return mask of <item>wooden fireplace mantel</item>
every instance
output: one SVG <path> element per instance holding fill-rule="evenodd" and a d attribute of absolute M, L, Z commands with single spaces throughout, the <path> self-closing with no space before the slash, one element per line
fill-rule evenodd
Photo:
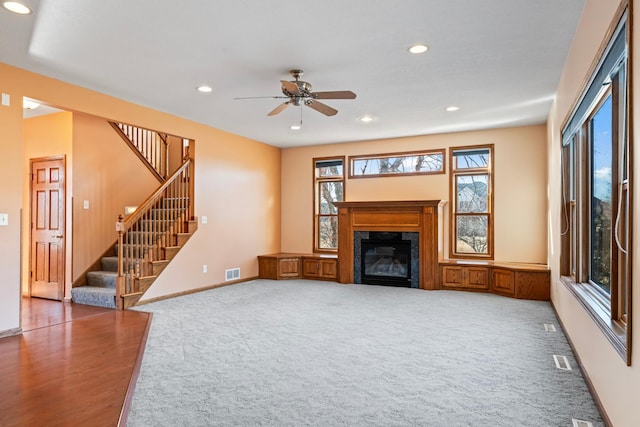
<path fill-rule="evenodd" d="M 442 248 L 442 238 L 439 234 L 438 220 L 446 201 L 436 200 L 426 200 L 422 201 L 378 201 L 338 202 L 334 203 L 338 208 L 338 240 L 339 276 L 340 283 L 354 283 L 354 231 L 380 231 L 413 232 L 419 233 L 420 254 L 419 259 L 419 283 L 421 289 L 439 289 L 440 284 L 439 253 Z"/>

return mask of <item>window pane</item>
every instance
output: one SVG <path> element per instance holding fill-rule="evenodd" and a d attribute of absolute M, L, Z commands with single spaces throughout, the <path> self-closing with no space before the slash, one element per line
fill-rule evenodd
<path fill-rule="evenodd" d="M 365 158 L 356 158 L 352 159 L 352 174 L 355 176 L 380 175 L 387 174 L 410 174 L 439 172 L 443 171 L 444 163 L 444 156 L 442 152 L 427 154 L 416 154 L 400 156 L 377 157 Z"/>
<path fill-rule="evenodd" d="M 488 254 L 488 215 L 475 215 L 473 216 L 456 216 L 456 253 L 483 254 Z"/>
<path fill-rule="evenodd" d="M 458 151 L 453 153 L 453 157 L 454 163 L 453 167 L 456 169 L 485 168 L 488 167 L 490 150 L 479 150 L 475 151 L 471 150 L 465 150 L 463 151 Z"/>
<path fill-rule="evenodd" d="M 594 116 L 591 122 L 592 137 L 591 148 L 592 167 L 591 172 L 591 219 L 590 223 L 591 241 L 591 280 L 608 293 L 610 293 L 611 280 L 612 214 L 611 200 L 612 190 L 612 107 L 611 96 L 609 96 Z"/>
<path fill-rule="evenodd" d="M 320 214 L 337 214 L 337 209 L 333 202 L 343 201 L 343 185 L 342 181 L 324 181 L 319 183 L 320 197 L 320 203 L 319 210 Z"/>
<path fill-rule="evenodd" d="M 316 162 L 316 177 L 338 177 L 343 175 L 343 166 L 341 161 L 336 161 L 332 162 Z"/>
<path fill-rule="evenodd" d="M 319 219 L 319 237 L 318 241 L 320 249 L 337 249 L 338 241 L 338 220 L 337 216 L 321 216 Z"/>
<path fill-rule="evenodd" d="M 457 213 L 479 213 L 488 212 L 488 174 L 480 175 L 457 175 L 455 180 L 457 196 L 456 199 L 457 203 L 456 210 Z"/>

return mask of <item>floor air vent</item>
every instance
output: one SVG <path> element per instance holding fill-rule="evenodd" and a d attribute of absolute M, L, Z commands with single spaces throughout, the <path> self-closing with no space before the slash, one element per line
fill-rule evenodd
<path fill-rule="evenodd" d="M 225 281 L 236 280 L 240 278 L 240 268 L 232 268 L 234 269 L 229 269 L 225 270 Z"/>
<path fill-rule="evenodd" d="M 563 370 L 572 370 L 568 360 L 566 356 L 553 355 L 554 360 L 557 368 Z"/>
<path fill-rule="evenodd" d="M 556 332 L 556 329 L 554 325 L 552 324 L 544 324 L 545 331 L 550 332 Z"/>
<path fill-rule="evenodd" d="M 591 422 L 582 420 L 574 419 L 572 419 L 572 426 L 575 427 L 593 427 L 593 425 Z"/>

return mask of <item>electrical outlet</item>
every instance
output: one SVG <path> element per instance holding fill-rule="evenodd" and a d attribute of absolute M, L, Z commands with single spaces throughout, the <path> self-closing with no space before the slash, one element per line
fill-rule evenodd
<path fill-rule="evenodd" d="M 207 273 L 207 266 L 205 263 L 202 268 L 203 273 Z"/>
<path fill-rule="evenodd" d="M 8 226 L 8 214 L 6 213 L 1 213 L 0 216 L 0 226 Z"/>
<path fill-rule="evenodd" d="M 84 200 L 83 203 L 83 209 L 89 209 L 89 200 Z"/>
<path fill-rule="evenodd" d="M 5 106 L 10 106 L 10 95 L 5 93 L 2 93 L 2 105 Z"/>
<path fill-rule="evenodd" d="M 202 216 L 201 219 L 201 223 L 203 224 L 207 224 L 207 216 Z"/>

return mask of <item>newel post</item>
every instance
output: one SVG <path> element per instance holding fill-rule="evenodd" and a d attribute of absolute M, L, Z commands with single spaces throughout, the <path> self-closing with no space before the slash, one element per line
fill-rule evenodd
<path fill-rule="evenodd" d="M 125 281 L 124 272 L 123 242 L 123 237 L 125 229 L 124 216 L 120 214 L 117 221 L 115 225 L 116 231 L 118 234 L 118 273 L 116 281 L 116 305 L 117 309 L 123 309 L 124 305 L 122 297 L 121 297 L 124 292 Z"/>

